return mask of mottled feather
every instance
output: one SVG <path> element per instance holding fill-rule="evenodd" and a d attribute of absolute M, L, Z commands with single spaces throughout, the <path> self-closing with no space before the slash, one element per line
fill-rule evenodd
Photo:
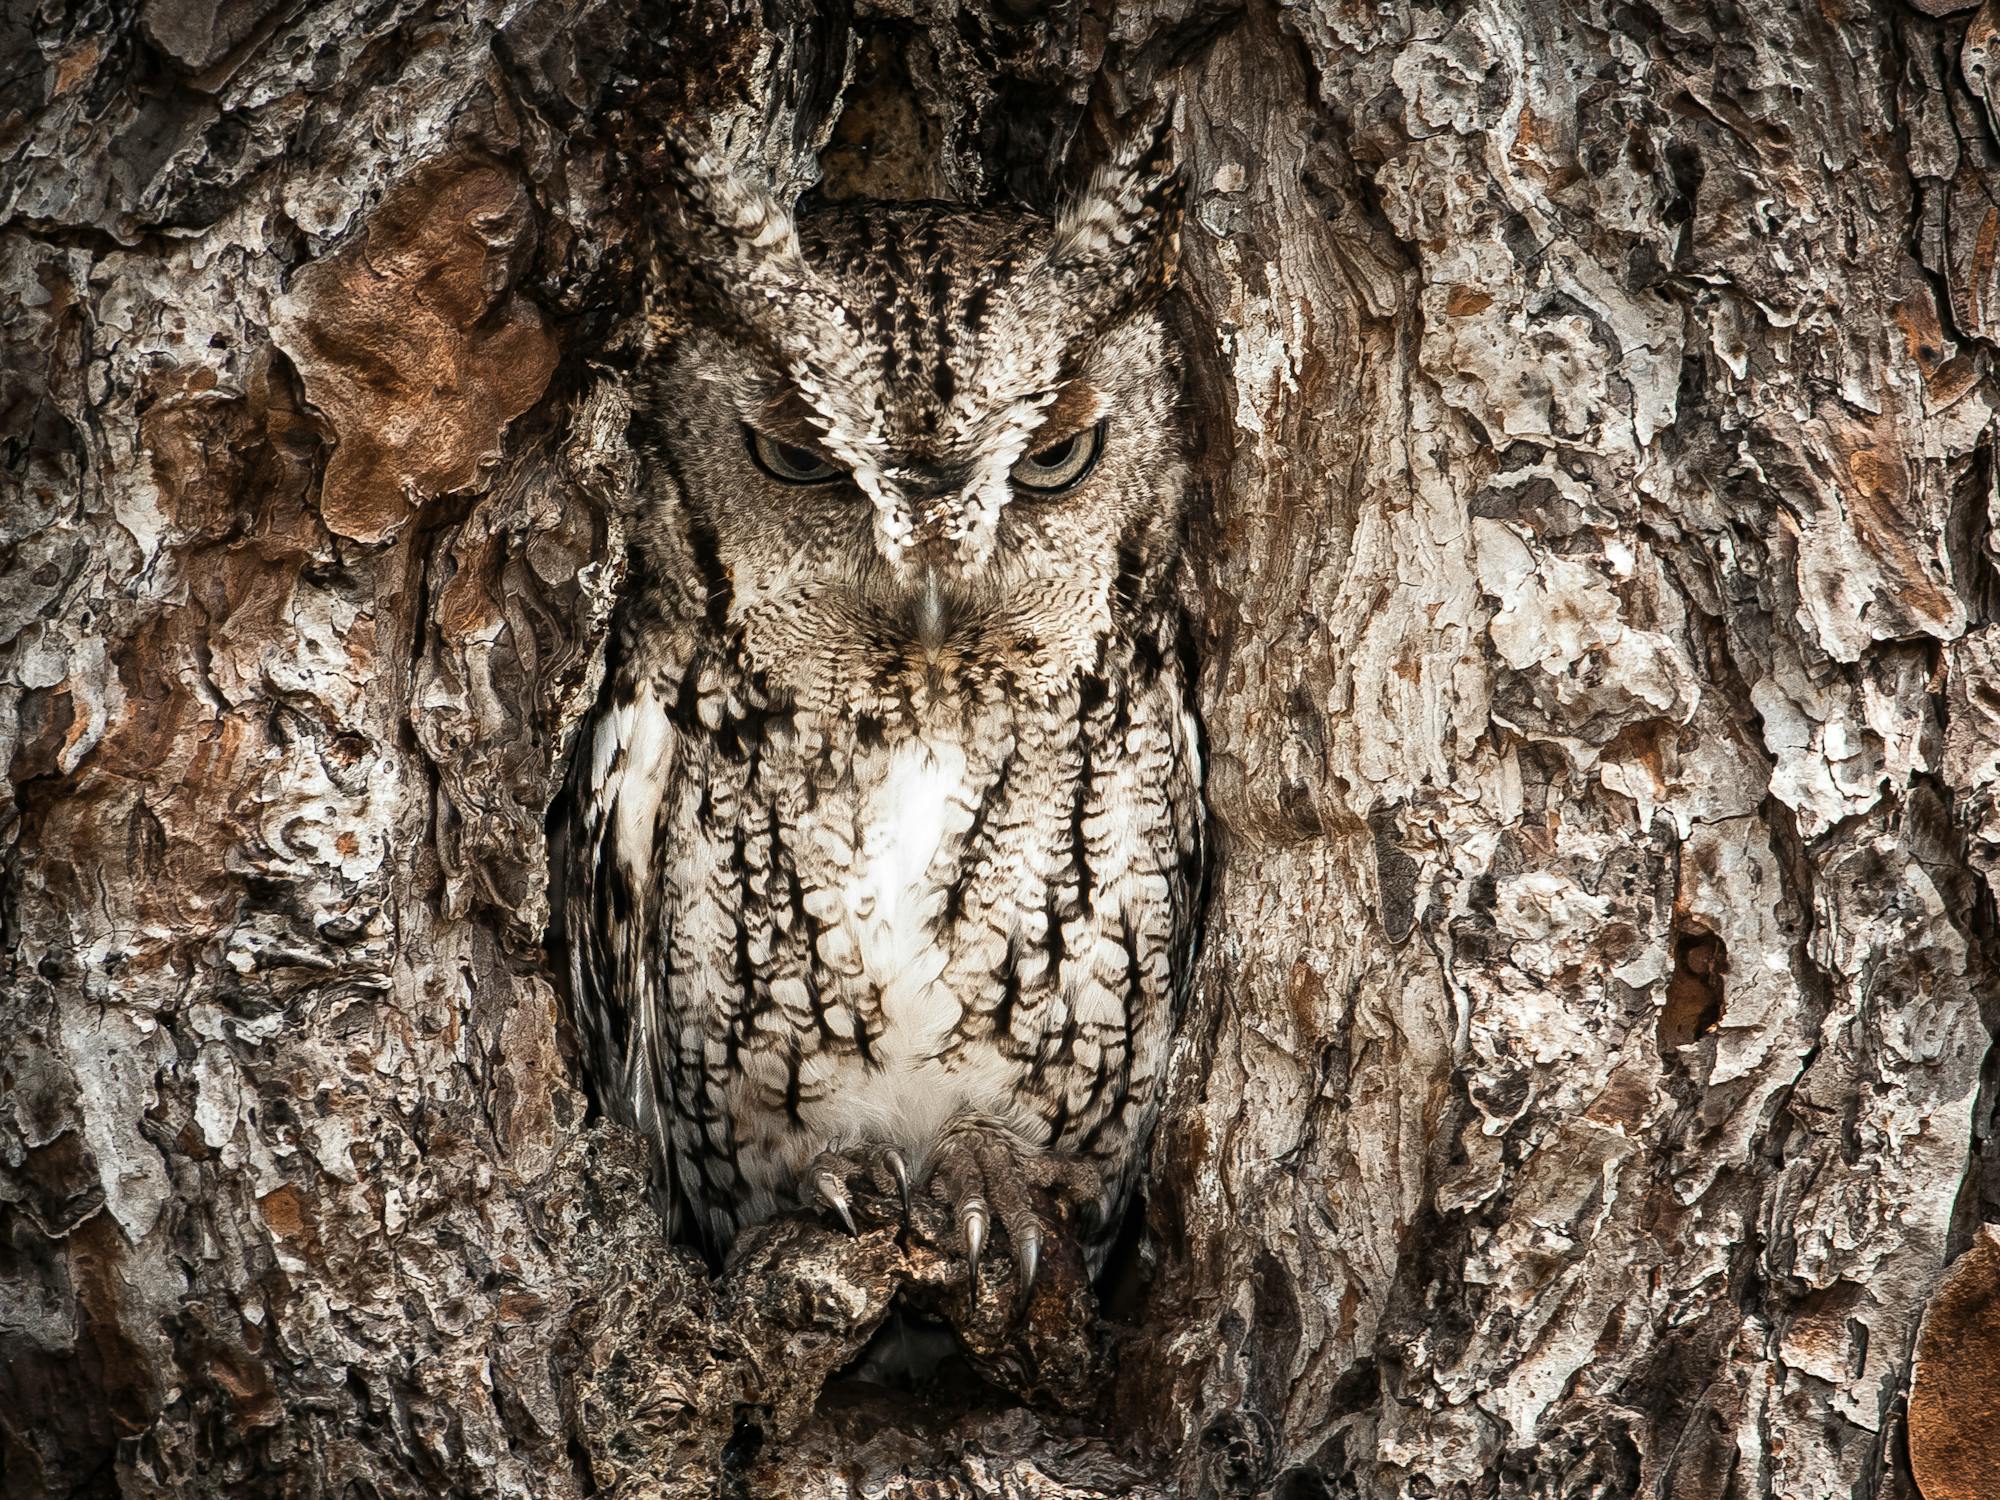
<path fill-rule="evenodd" d="M 1133 1186 L 1159 1098 L 1199 914 L 1202 775 L 1176 584 L 1187 486 L 1175 353 L 1152 304 L 1172 265 L 1180 199 L 1163 138 L 1121 150 L 1059 218 L 923 205 L 858 204 L 800 219 L 693 147 L 678 146 L 686 198 L 675 247 L 712 303 L 647 376 L 635 425 L 647 484 L 600 704 L 579 738 L 571 774 L 564 879 L 572 1004 L 598 1097 L 657 1144 L 664 1198 L 684 1227 L 720 1250 L 746 1225 L 802 1199 L 806 1167 L 821 1151 L 891 1145 L 921 1175 L 956 1122 L 978 1119 L 1034 1152 L 1086 1161 L 1103 1181 L 1088 1253 L 1098 1262 Z M 1082 454 L 1095 465 L 1060 494 L 1033 490 L 1032 454 Z M 780 444 L 830 477 L 788 484 L 753 458 L 751 432 Z"/>

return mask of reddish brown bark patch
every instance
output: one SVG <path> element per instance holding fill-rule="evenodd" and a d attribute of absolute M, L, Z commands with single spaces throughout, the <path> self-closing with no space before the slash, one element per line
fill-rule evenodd
<path fill-rule="evenodd" d="M 1913 1471 L 1925 1500 L 1990 1500 L 2000 1468 L 2000 1229 L 1989 1225 L 1946 1273 L 1932 1297 L 1921 1325 L 1909 1401 L 1909 1445 Z"/>
<path fill-rule="evenodd" d="M 1694 1043 L 1714 1031 L 1723 1018 L 1728 956 L 1721 938 L 1712 932 L 1682 929 L 1674 934 L 1675 965 L 1658 1023 L 1659 1046 L 1664 1055 Z"/>
<path fill-rule="evenodd" d="M 495 163 L 450 157 L 421 167 L 383 200 L 359 241 L 299 272 L 280 307 L 274 336 L 301 373 L 308 398 L 331 429 L 337 445 L 324 475 L 320 506 L 325 525 L 338 535 L 369 542 L 390 540 L 419 506 L 440 495 L 469 488 L 500 458 L 504 428 L 538 401 L 556 366 L 557 346 L 538 307 L 511 289 L 533 249 L 534 224 L 527 196 L 517 177 Z"/>

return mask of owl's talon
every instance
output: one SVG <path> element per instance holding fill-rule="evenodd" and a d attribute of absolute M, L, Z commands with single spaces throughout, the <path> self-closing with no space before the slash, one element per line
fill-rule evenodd
<path fill-rule="evenodd" d="M 815 1188 L 822 1201 L 836 1213 L 850 1234 L 858 1236 L 858 1229 L 852 1215 L 847 1195 L 837 1174 L 830 1170 L 821 1170 L 815 1175 L 814 1182 Z"/>
<path fill-rule="evenodd" d="M 1019 1298 L 1025 1303 L 1030 1297 L 1039 1266 L 1042 1240 L 1039 1224 L 1031 1222 L 1022 1227 L 1019 1233 L 1014 1235 L 1019 1282 Z"/>
<path fill-rule="evenodd" d="M 1069 1265 L 1069 1240 L 1076 1220 L 1093 1206 L 1103 1190 L 1100 1174 L 1088 1163 L 1036 1149 L 999 1122 L 974 1116 L 960 1118 L 946 1127 L 931 1154 L 927 1193 L 955 1216 L 961 1241 L 968 1254 L 968 1275 L 973 1302 L 977 1304 L 983 1250 L 996 1229 L 1004 1233 L 1013 1269 L 1012 1300 L 1018 1313 L 1031 1305 L 1052 1232 L 1064 1236 L 1062 1263 Z M 1044 1218 L 1036 1190 L 1046 1190 L 1061 1221 Z"/>
<path fill-rule="evenodd" d="M 965 1241 L 972 1294 L 975 1301 L 978 1297 L 980 1261 L 988 1230 L 988 1213 L 983 1200 L 973 1198 L 961 1204 L 958 1211 L 958 1221 Z"/>
<path fill-rule="evenodd" d="M 903 1211 L 907 1216 L 911 1207 L 911 1185 L 906 1161 L 900 1152 L 892 1148 L 884 1150 L 881 1158 L 892 1176 L 899 1194 Z"/>

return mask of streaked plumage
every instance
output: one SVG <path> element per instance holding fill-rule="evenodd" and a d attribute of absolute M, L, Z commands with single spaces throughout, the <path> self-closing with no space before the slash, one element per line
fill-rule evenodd
<path fill-rule="evenodd" d="M 954 1129 L 1005 1142 L 1015 1157 L 1083 1160 L 1101 1180 L 1090 1260 L 1098 1262 L 1140 1165 L 1198 916 L 1201 775 L 1176 583 L 1186 481 L 1174 353 L 1152 305 L 1174 258 L 1177 193 L 1156 141 L 1108 167 L 1060 220 L 923 205 L 852 204 L 798 221 L 757 188 L 697 157 L 684 164 L 686 220 L 675 246 L 700 289 L 694 326 L 647 376 L 635 422 L 648 485 L 599 704 L 573 754 L 564 915 L 574 1013 L 600 1099 L 656 1142 L 669 1204 L 710 1247 L 807 1196 L 820 1152 L 894 1149 L 921 1185 Z M 1026 488 L 1082 465 L 1102 426 L 1094 469 L 1060 494 Z"/>

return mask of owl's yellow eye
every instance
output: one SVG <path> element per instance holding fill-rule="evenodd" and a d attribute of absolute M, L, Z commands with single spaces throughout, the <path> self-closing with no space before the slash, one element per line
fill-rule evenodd
<path fill-rule="evenodd" d="M 1067 491 L 1080 482 L 1094 467 L 1102 448 L 1106 424 L 1101 422 L 1094 427 L 1080 431 L 1061 441 L 1024 457 L 1012 467 L 1011 476 L 1016 485 L 1031 493 L 1046 495 Z"/>
<path fill-rule="evenodd" d="M 809 448 L 782 442 L 746 425 L 743 430 L 752 459 L 764 473 L 781 482 L 791 484 L 817 484 L 836 478 L 844 471 Z"/>

